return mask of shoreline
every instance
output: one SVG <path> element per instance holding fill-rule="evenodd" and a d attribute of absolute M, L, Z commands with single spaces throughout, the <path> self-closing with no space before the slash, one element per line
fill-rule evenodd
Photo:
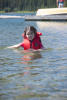
<path fill-rule="evenodd" d="M 3 14 L 6 13 L 35 13 L 37 11 L 16 11 L 10 12 L 0 11 L 0 15 L 2 12 Z"/>

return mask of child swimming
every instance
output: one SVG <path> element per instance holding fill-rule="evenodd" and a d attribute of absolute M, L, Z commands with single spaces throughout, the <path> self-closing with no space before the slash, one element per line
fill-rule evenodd
<path fill-rule="evenodd" d="M 36 28 L 32 27 L 34 26 L 29 26 L 27 27 L 26 27 L 23 34 L 22 35 L 24 39 L 24 41 L 23 42 L 13 46 L 7 47 L 10 48 L 16 48 L 23 47 L 24 49 L 25 50 L 32 49 L 36 50 L 44 48 L 43 47 L 40 37 L 42 34 L 43 33 L 37 32 Z"/>

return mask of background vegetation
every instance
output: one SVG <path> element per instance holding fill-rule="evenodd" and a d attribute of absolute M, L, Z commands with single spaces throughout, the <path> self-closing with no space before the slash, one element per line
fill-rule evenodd
<path fill-rule="evenodd" d="M 36 11 L 37 9 L 44 8 L 49 8 L 56 7 L 56 0 L 0 0 L 0 11 L 10 12 L 15 11 Z M 65 0 L 65 6 L 67 6 L 67 0 Z"/>

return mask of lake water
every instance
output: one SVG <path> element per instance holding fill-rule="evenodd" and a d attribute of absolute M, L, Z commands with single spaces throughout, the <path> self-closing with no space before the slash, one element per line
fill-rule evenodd
<path fill-rule="evenodd" d="M 67 22 L 54 22 L 32 21 L 24 21 L 24 19 L 0 19 L 0 100 L 67 100 Z M 42 34 L 41 38 L 43 45 L 46 49 L 46 50 L 37 51 L 33 51 L 27 50 L 29 51 L 24 51 L 23 48 L 17 49 L 18 50 L 7 49 L 6 47 L 20 43 L 23 39 L 22 38 L 22 33 L 24 32 L 24 28 L 28 25 L 32 25 L 35 26 L 38 31 L 43 33 L 43 36 Z"/>

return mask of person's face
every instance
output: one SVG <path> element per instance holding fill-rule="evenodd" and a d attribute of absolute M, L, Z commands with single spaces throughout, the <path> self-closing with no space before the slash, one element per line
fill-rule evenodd
<path fill-rule="evenodd" d="M 28 31 L 27 33 L 26 31 L 26 36 L 29 40 L 33 40 L 35 36 L 34 32 L 32 31 Z"/>

